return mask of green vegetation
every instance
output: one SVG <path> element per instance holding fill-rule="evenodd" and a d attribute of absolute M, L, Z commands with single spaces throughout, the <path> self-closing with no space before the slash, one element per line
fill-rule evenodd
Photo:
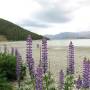
<path fill-rule="evenodd" d="M 30 34 L 32 37 L 32 39 L 37 40 L 38 39 L 42 39 L 42 36 L 34 33 L 22 28 L 19 26 L 10 22 L 3 19 L 0 19 L 0 36 L 4 35 L 3 36 L 5 40 L 6 37 L 6 40 L 12 41 L 16 41 L 20 40 L 18 41 L 22 40 L 26 40 L 27 36 Z"/>
<path fill-rule="evenodd" d="M 55 85 L 54 87 L 54 82 L 55 84 L 53 77 L 52 79 L 52 74 L 49 72 L 48 72 L 44 75 L 43 80 L 43 90 L 56 90 Z"/>
<path fill-rule="evenodd" d="M 73 75 L 66 75 L 65 83 L 64 90 L 73 90 L 74 84 L 74 79 Z"/>
<path fill-rule="evenodd" d="M 1 75 L 0 76 L 0 90 L 13 90 L 13 86 L 10 84 L 11 83 L 7 81 L 6 78 Z"/>
<path fill-rule="evenodd" d="M 4 75 L 2 76 L 4 77 L 9 81 L 16 80 L 16 57 L 9 54 L 4 53 L 0 53 L 0 75 Z M 26 67 L 22 65 L 21 68 L 21 73 L 22 71 L 21 76 L 22 80 L 24 76 L 25 76 L 26 72 Z"/>

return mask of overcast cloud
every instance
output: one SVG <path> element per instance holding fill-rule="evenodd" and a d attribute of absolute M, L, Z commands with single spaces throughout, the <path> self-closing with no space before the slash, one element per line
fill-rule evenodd
<path fill-rule="evenodd" d="M 30 20 L 24 20 L 20 23 L 18 24 L 23 27 L 25 26 L 26 27 L 30 27 L 43 28 L 48 28 L 50 25 L 46 23 L 38 21 Z"/>
<path fill-rule="evenodd" d="M 0 0 L 0 17 L 4 19 L 8 20 L 17 24 L 33 32 L 40 34 L 56 34 L 62 32 L 70 32 L 85 31 L 89 31 L 90 27 L 90 0 Z"/>

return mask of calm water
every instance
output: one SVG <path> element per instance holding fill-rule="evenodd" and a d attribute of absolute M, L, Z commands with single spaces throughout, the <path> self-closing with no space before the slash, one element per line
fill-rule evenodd
<path fill-rule="evenodd" d="M 50 48 L 55 47 L 59 48 L 57 47 L 68 46 L 70 42 L 71 40 L 75 46 L 84 47 L 90 47 L 90 39 L 74 39 L 68 40 L 70 39 L 66 40 L 48 40 L 48 47 L 52 47 Z M 0 42 L 0 46 L 7 45 L 10 47 L 16 46 L 17 48 L 19 43 L 20 44 L 22 44 L 18 47 L 23 47 L 21 48 L 26 47 L 26 41 L 17 41 L 15 42 Z M 33 47 L 37 48 L 36 47 L 36 45 L 39 44 L 41 45 L 41 40 L 33 40 Z"/>
<path fill-rule="evenodd" d="M 51 46 L 55 47 L 64 46 L 68 46 L 71 40 L 73 42 L 75 46 L 79 46 L 83 47 L 81 46 L 89 47 L 90 45 L 90 39 L 74 39 L 70 40 L 52 40 L 48 41 L 48 45 Z"/>

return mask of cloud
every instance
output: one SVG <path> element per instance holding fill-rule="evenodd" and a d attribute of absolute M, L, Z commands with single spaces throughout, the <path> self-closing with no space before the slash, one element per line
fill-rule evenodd
<path fill-rule="evenodd" d="M 90 1 L 88 0 L 33 0 L 37 2 L 38 2 L 39 5 L 42 6 L 42 9 L 34 15 L 35 17 L 34 18 L 38 19 L 45 22 L 54 23 L 65 23 L 71 21 L 73 18 L 72 13 L 73 13 L 77 10 L 81 8 L 86 5 L 90 5 Z"/>
<path fill-rule="evenodd" d="M 42 21 L 50 23 L 62 23 L 67 22 L 71 20 L 70 17 L 69 18 L 67 14 L 69 14 L 65 12 L 57 7 L 51 7 L 53 8 L 44 9 L 40 12 L 38 12 L 35 16 L 36 18 Z"/>
<path fill-rule="evenodd" d="M 44 28 L 48 28 L 50 26 L 47 24 L 39 21 L 29 20 L 23 20 L 22 23 L 20 23 L 21 26 L 26 27 L 31 27 Z"/>
<path fill-rule="evenodd" d="M 0 18 L 3 18 L 7 20 L 11 21 L 15 23 L 17 23 L 23 20 L 24 19 L 28 19 L 26 18 L 31 19 L 33 14 L 37 12 L 41 9 L 41 6 L 36 2 L 32 0 L 0 0 Z"/>
<path fill-rule="evenodd" d="M 27 29 L 31 29 L 30 30 L 39 34 L 57 34 L 61 32 L 69 32 L 67 31 L 72 32 L 83 31 L 87 29 L 90 24 L 90 17 L 89 19 L 90 13 L 88 12 L 90 8 L 90 6 L 89 8 L 90 2 L 89 0 L 33 0 L 38 3 L 38 4 L 41 8 L 37 13 L 36 11 L 33 15 L 32 13 L 31 19 L 34 19 L 34 21 L 29 22 L 25 22 L 23 23 L 27 23 L 29 24 L 25 25 Z M 49 28 L 49 23 L 51 25 Z M 27 19 L 30 20 L 30 18 Z M 48 28 L 46 28 L 47 26 Z"/>
<path fill-rule="evenodd" d="M 89 13 L 90 7 L 90 0 L 0 0 L 0 18 L 3 18 L 10 21 L 15 23 L 25 28 L 30 29 L 30 31 L 33 31 L 40 34 L 56 34 L 62 32 L 76 32 L 78 31 L 89 30 L 88 27 L 90 27 L 90 11 Z"/>
<path fill-rule="evenodd" d="M 65 3 L 63 2 L 59 2 L 63 0 L 33 0 L 37 2 L 38 2 L 41 7 L 42 5 L 42 8 L 39 12 L 35 13 L 33 17 L 44 22 L 51 23 L 62 23 L 67 22 L 71 20 L 70 15 L 70 11 L 63 8 L 62 5 L 63 4 Z"/>

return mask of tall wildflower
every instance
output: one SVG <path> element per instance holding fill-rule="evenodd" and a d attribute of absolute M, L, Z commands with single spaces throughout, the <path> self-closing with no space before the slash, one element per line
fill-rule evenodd
<path fill-rule="evenodd" d="M 29 35 L 26 41 L 27 49 L 26 55 L 28 67 L 29 69 L 30 75 L 33 74 L 34 74 L 34 61 L 32 57 L 32 39 L 30 35 Z"/>
<path fill-rule="evenodd" d="M 83 88 L 89 88 L 90 86 L 90 61 L 85 58 L 84 57 L 83 66 Z"/>
<path fill-rule="evenodd" d="M 31 61 L 28 62 L 28 66 L 30 74 L 30 75 L 34 77 L 35 73 L 34 66 L 34 62 L 33 58 L 29 60 Z"/>
<path fill-rule="evenodd" d="M 79 90 L 81 87 L 82 89 L 82 80 L 80 76 L 80 74 L 76 82 L 76 88 Z"/>
<path fill-rule="evenodd" d="M 43 90 L 43 71 L 42 67 L 38 67 L 36 71 L 36 90 Z"/>
<path fill-rule="evenodd" d="M 59 86 L 60 90 L 62 90 L 64 89 L 64 74 L 63 70 L 61 70 L 59 75 L 59 79 L 60 87 Z"/>
<path fill-rule="evenodd" d="M 47 39 L 43 38 L 42 41 L 42 65 L 44 73 L 46 73 L 48 68 L 48 63 L 47 50 Z"/>
<path fill-rule="evenodd" d="M 29 72 L 32 84 L 33 84 L 33 89 L 35 90 L 35 74 L 34 65 L 34 61 L 32 55 L 32 39 L 30 34 L 27 38 L 26 43 L 27 47 L 26 52 L 27 63 L 29 70 Z"/>
<path fill-rule="evenodd" d="M 68 54 L 69 52 L 68 57 L 68 73 L 70 74 L 74 74 L 74 46 L 72 42 L 70 42 L 69 46 L 69 50 Z"/>
<path fill-rule="evenodd" d="M 22 59 L 17 49 L 15 50 L 16 58 L 16 71 L 17 79 L 19 87 L 20 87 L 20 81 L 21 69 Z"/>
<path fill-rule="evenodd" d="M 88 60 L 88 70 L 89 68 L 88 72 L 89 76 L 88 75 L 89 79 L 88 77 L 89 83 L 89 89 L 90 87 L 90 60 Z"/>
<path fill-rule="evenodd" d="M 41 46 L 40 49 L 40 56 L 39 67 L 43 66 L 42 65 L 41 56 Z"/>

